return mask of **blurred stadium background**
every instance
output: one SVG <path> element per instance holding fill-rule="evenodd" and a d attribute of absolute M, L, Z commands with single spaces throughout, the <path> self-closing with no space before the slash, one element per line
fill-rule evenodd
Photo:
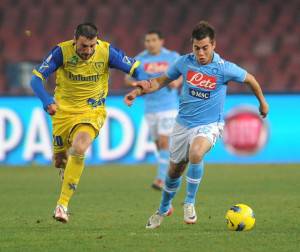
<path fill-rule="evenodd" d="M 126 51 L 128 55 L 134 56 L 143 49 L 143 35 L 150 27 L 158 27 L 163 33 L 166 40 L 166 46 L 183 54 L 191 51 L 191 45 L 189 40 L 192 27 L 201 19 L 209 20 L 215 27 L 217 31 L 217 49 L 225 58 L 238 63 L 255 74 L 262 84 L 265 92 L 300 92 L 300 17 L 299 12 L 300 4 L 298 0 L 248 0 L 237 2 L 230 0 L 218 0 L 214 1 L 204 0 L 199 1 L 177 0 L 153 0 L 149 3 L 144 1 L 132 0 L 1 0 L 0 5 L 0 95 L 28 95 L 33 94 L 28 86 L 32 66 L 41 60 L 50 49 L 58 42 L 72 38 L 74 28 L 79 23 L 87 20 L 95 22 L 99 28 L 101 38 L 110 42 Z M 112 72 L 110 93 L 123 91 L 123 74 Z M 230 93 L 245 92 L 244 88 L 230 87 Z"/>

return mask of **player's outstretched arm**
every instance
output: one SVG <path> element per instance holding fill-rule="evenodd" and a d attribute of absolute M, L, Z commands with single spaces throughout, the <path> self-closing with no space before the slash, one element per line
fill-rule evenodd
<path fill-rule="evenodd" d="M 247 73 L 246 77 L 244 82 L 250 87 L 253 93 L 254 93 L 258 100 L 260 105 L 259 106 L 259 110 L 262 117 L 265 118 L 267 115 L 269 111 L 269 106 L 267 102 L 266 101 L 261 88 L 259 84 L 255 78 L 252 74 Z"/>
<path fill-rule="evenodd" d="M 169 87 L 172 89 L 178 89 L 182 86 L 183 78 L 181 75 L 179 78 L 169 83 Z"/>
<path fill-rule="evenodd" d="M 128 75 L 125 75 L 124 79 L 124 83 L 127 85 L 125 86 L 132 87 L 134 82 L 136 82 L 131 76 L 127 74 Z"/>
<path fill-rule="evenodd" d="M 126 94 L 124 98 L 124 102 L 129 106 L 131 106 L 133 103 L 134 99 L 138 96 L 144 95 L 145 94 L 154 92 L 158 90 L 166 85 L 172 81 L 172 80 L 167 77 L 166 75 L 162 75 L 162 76 L 149 80 L 138 81 L 133 83 L 132 86 L 135 86 L 136 88 L 127 94 Z"/>

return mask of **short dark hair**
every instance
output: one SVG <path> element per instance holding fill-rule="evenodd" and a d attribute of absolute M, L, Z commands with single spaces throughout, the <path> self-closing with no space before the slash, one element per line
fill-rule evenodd
<path fill-rule="evenodd" d="M 201 40 L 207 37 L 208 37 L 212 40 L 216 40 L 215 39 L 216 36 L 214 27 L 211 25 L 206 21 L 200 21 L 194 28 L 192 32 L 192 39 Z"/>
<path fill-rule="evenodd" d="M 78 36 L 83 36 L 89 39 L 92 39 L 98 36 L 98 31 L 97 27 L 93 23 L 87 22 L 86 23 L 82 23 L 77 26 L 75 32 L 75 38 L 77 39 L 80 37 Z"/>
<path fill-rule="evenodd" d="M 163 39 L 163 36 L 161 31 L 157 29 L 151 29 L 147 31 L 145 35 L 145 36 L 151 34 L 157 34 L 160 39 Z"/>

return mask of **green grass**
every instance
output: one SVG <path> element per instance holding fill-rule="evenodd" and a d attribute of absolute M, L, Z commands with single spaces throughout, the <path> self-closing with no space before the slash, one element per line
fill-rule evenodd
<path fill-rule="evenodd" d="M 60 183 L 55 169 L 41 167 L 19 168 L 0 167 L 0 251 L 134 251 L 173 251 L 285 251 L 299 251 L 300 237 L 300 165 L 253 165 L 249 166 L 213 165 L 207 165 L 204 178 L 202 182 L 197 201 L 198 223 L 194 225 L 187 225 L 183 223 L 181 204 L 184 198 L 185 182 L 174 201 L 175 212 L 173 216 L 165 219 L 161 227 L 155 230 L 146 230 L 144 226 L 148 218 L 158 206 L 162 194 L 152 190 L 149 186 L 155 173 L 154 167 L 144 165 L 138 166 L 116 166 L 90 167 L 85 170 L 77 191 L 70 204 L 71 215 L 69 224 L 62 224 L 54 221 L 51 217 L 60 189 Z M 246 203 L 254 209 L 256 216 L 256 226 L 251 232 L 231 232 L 226 229 L 224 216 L 227 209 L 235 203 Z"/>

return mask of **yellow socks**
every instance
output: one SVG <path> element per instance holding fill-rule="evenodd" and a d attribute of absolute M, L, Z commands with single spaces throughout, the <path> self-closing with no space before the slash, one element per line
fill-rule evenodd
<path fill-rule="evenodd" d="M 70 154 L 67 161 L 66 167 L 64 173 L 64 177 L 61 192 L 60 197 L 57 203 L 59 205 L 63 205 L 66 209 L 68 206 L 68 204 L 79 182 L 84 166 L 84 155 L 85 154 L 81 155 L 77 153 L 71 148 L 69 154 L 70 152 Z M 87 124 L 79 124 L 74 130 L 72 136 L 71 134 L 72 143 L 74 140 L 79 132 L 87 132 L 91 139 L 95 139 L 96 135 L 95 129 L 91 125 Z"/>
<path fill-rule="evenodd" d="M 61 205 L 67 208 L 71 197 L 76 189 L 78 183 L 84 167 L 84 156 L 82 155 L 78 155 L 70 154 L 68 158 L 68 159 L 64 174 L 64 178 L 60 197 L 57 203 L 59 205 Z"/>

